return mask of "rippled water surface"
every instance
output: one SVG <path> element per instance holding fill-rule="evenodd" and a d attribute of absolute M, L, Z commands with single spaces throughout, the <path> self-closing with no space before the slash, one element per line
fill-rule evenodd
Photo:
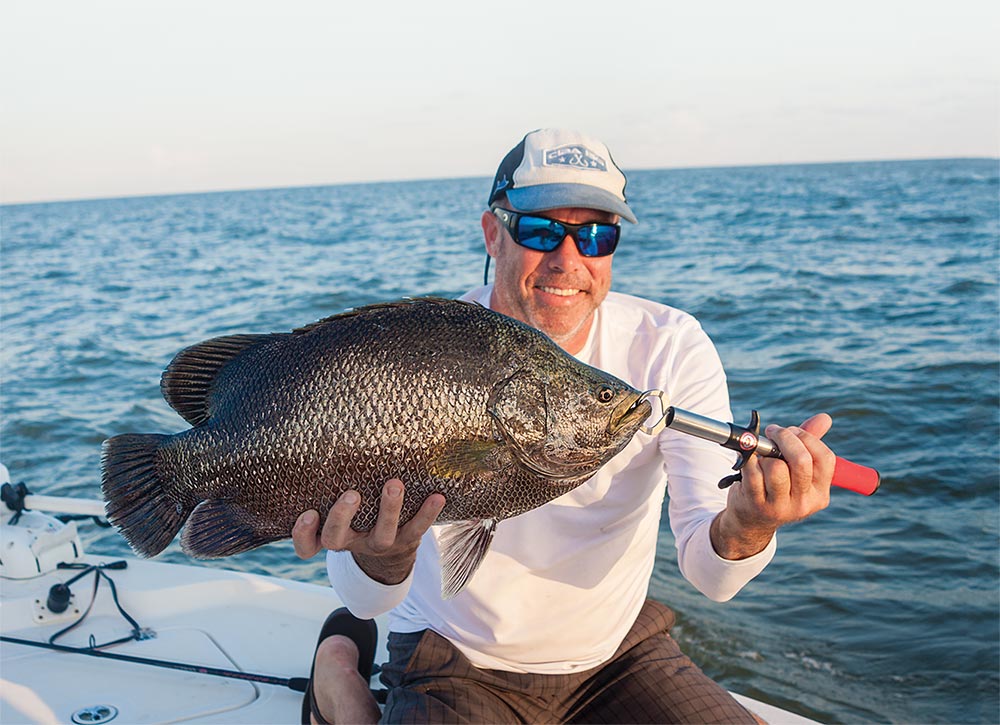
<path fill-rule="evenodd" d="M 996 722 L 1000 719 L 998 553 L 998 392 L 998 164 L 992 159 L 634 172 L 628 188 L 641 224 L 627 227 L 615 263 L 615 288 L 684 308 L 699 317 L 719 349 L 729 374 L 735 415 L 742 421 L 757 407 L 766 421 L 792 423 L 823 409 L 836 418 L 828 440 L 839 453 L 882 470 L 883 488 L 871 499 L 838 490 L 828 511 L 782 531 L 776 561 L 730 604 L 713 604 L 699 595 L 680 577 L 665 521 L 651 593 L 679 611 L 677 637 L 702 667 L 726 686 L 818 719 L 835 722 Z M 159 374 L 176 351 L 206 337 L 235 332 L 282 331 L 360 304 L 425 294 L 457 295 L 480 282 L 484 260 L 479 223 L 488 179 L 339 186 L 0 207 L 2 294 L 2 393 L 0 454 L 15 478 L 40 493 L 97 497 L 101 441 L 122 432 L 172 432 L 187 427 L 159 396 Z M 320 582 L 325 581 L 320 559 L 301 563 L 285 542 L 208 566 L 226 566 Z M 89 528 L 84 535 L 91 552 L 127 553 L 127 546 L 111 531 Z M 161 558 L 188 562 L 174 543 Z"/>

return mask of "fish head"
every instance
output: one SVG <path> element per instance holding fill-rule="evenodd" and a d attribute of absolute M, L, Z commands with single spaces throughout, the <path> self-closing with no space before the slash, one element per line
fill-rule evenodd
<path fill-rule="evenodd" d="M 625 447 L 653 410 L 643 394 L 617 378 L 566 356 L 569 362 L 548 370 L 544 366 L 531 370 L 522 370 L 506 380 L 491 406 L 491 412 L 504 438 L 510 445 L 518 462 L 541 477 L 561 483 L 568 479 L 588 477 Z"/>

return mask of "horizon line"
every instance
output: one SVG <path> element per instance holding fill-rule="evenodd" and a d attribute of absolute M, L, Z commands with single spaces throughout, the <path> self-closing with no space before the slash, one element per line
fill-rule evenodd
<path fill-rule="evenodd" d="M 214 194 L 325 188 L 382 184 L 416 183 L 438 181 L 454 181 L 483 178 L 488 179 L 486 175 L 421 177 L 322 183 L 294 184 L 278 186 L 254 186 L 219 189 L 200 189 L 154 192 L 105 196 L 33 199 L 9 201 L 0 201 L 0 208 L 48 204 L 71 203 Z M 634 167 L 625 170 L 626 175 L 634 172 L 663 171 L 711 170 L 778 167 L 920 162 L 933 161 L 994 161 L 1000 163 L 1000 157 L 988 156 L 932 156 L 923 157 L 821 161 L 798 161 L 733 164 L 720 164 L 644 167 Z"/>

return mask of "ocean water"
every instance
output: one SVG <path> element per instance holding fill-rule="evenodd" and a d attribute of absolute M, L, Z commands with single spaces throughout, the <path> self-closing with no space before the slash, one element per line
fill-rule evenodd
<path fill-rule="evenodd" d="M 717 345 L 729 375 L 734 414 L 743 422 L 756 407 L 766 422 L 797 423 L 814 412 L 828 411 L 836 422 L 827 439 L 838 453 L 881 470 L 883 487 L 870 499 L 837 489 L 827 511 L 781 531 L 776 561 L 732 602 L 718 605 L 700 596 L 679 575 L 666 521 L 650 592 L 679 613 L 675 636 L 700 665 L 725 686 L 825 722 L 978 723 L 1000 722 L 1000 596 L 998 562 L 1000 368 L 998 364 L 998 164 L 996 160 L 921 161 L 650 171 L 630 173 L 629 193 L 641 224 L 626 228 L 615 262 L 615 287 L 695 313 Z M 352 306 L 421 294 L 457 295 L 481 281 L 484 256 L 478 223 L 489 181 L 485 178 L 252 191 L 0 207 L 0 460 L 36 493 L 98 497 L 101 441 L 120 432 L 177 432 L 186 426 L 159 396 L 159 373 L 180 348 L 217 334 L 287 330 Z M 321 557 L 302 563 L 285 542 L 209 565 L 325 582 Z M 83 537 L 90 552 L 125 554 L 128 548 L 112 530 L 88 527 Z M 189 561 L 174 542 L 162 559 Z"/>

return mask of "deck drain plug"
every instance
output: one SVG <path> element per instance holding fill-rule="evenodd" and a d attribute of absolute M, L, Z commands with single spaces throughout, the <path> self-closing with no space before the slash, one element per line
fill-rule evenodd
<path fill-rule="evenodd" d="M 118 709 L 110 705 L 96 705 L 78 710 L 72 714 L 71 718 L 73 723 L 80 725 L 98 725 L 109 722 L 115 718 L 118 714 Z"/>

